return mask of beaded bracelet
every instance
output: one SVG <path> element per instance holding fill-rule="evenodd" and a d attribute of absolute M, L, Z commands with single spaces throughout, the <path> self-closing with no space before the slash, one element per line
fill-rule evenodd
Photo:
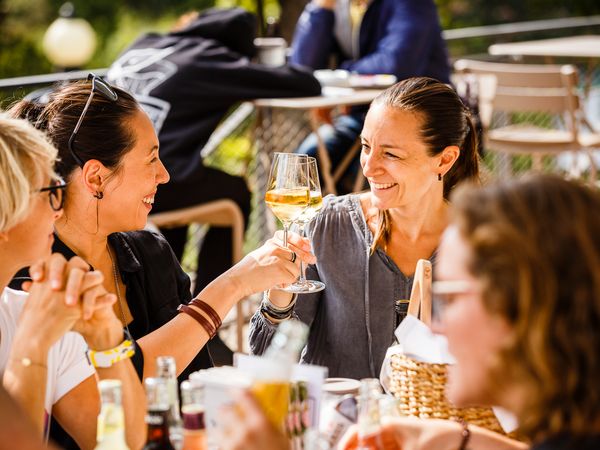
<path fill-rule="evenodd" d="M 212 324 L 200 313 L 187 305 L 182 304 L 177 308 L 179 313 L 184 313 L 188 315 L 197 321 L 203 328 L 209 336 L 209 338 L 213 338 L 216 334 L 216 329 L 213 324 Z"/>
<path fill-rule="evenodd" d="M 199 298 L 194 298 L 189 304 L 197 307 L 201 310 L 205 312 L 212 321 L 214 326 L 217 330 L 221 327 L 222 321 L 220 317 L 213 307 Z"/>
<path fill-rule="evenodd" d="M 284 320 L 290 318 L 296 302 L 297 298 L 297 294 L 294 294 L 291 301 L 289 305 L 284 308 L 279 307 L 273 304 L 270 300 L 266 292 L 263 294 L 263 298 L 260 310 L 263 315 L 267 314 L 267 318 L 274 319 L 279 321 Z"/>

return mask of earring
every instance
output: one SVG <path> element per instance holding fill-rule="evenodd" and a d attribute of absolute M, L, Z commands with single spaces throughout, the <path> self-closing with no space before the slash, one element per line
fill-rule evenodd
<path fill-rule="evenodd" d="M 99 192 L 97 191 L 93 196 L 97 199 L 99 200 L 103 198 L 103 192 Z"/>
<path fill-rule="evenodd" d="M 442 177 L 441 173 L 438 173 L 438 181 L 442 181 Z"/>

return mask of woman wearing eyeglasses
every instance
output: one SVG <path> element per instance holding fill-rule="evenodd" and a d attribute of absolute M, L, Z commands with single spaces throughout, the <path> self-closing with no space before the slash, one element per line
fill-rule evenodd
<path fill-rule="evenodd" d="M 53 239 L 53 225 L 61 216 L 65 185 L 53 173 L 56 150 L 42 134 L 25 121 L 0 115 L 0 368 L 5 388 L 29 416 L 40 433 L 47 428 L 49 414 L 53 415 L 85 450 L 96 446 L 96 419 L 101 408 L 94 369 L 86 358 L 94 359 L 103 352 L 123 345 L 123 349 L 133 346 L 125 338 L 121 324 L 111 309 L 116 297 L 103 289 L 101 272 L 93 273 L 79 257 L 68 262 L 60 255 L 50 255 Z M 126 412 L 127 440 L 133 449 L 144 443 L 144 393 L 128 353 L 124 352 L 122 358 L 117 358 L 110 366 L 98 367 L 97 373 L 100 378 L 120 379 L 123 386 L 123 401 Z M 29 289 L 29 294 L 7 288 L 8 282 L 21 267 L 33 264 Z"/>
<path fill-rule="evenodd" d="M 53 249 L 69 257 L 77 254 L 93 267 L 105 274 L 104 287 L 116 296 L 115 312 L 140 349 L 133 358 L 140 377 L 154 376 L 156 356 L 171 355 L 175 357 L 178 371 L 187 373 L 213 365 L 204 345 L 215 334 L 224 316 L 241 299 L 252 293 L 295 280 L 299 272 L 299 260 L 294 262 L 292 251 L 278 245 L 272 240 L 248 255 L 235 266 L 211 283 L 192 301 L 189 281 L 163 236 L 143 230 L 157 190 L 170 179 L 159 157 L 158 140 L 150 120 L 131 95 L 93 76 L 86 82 L 77 82 L 55 89 L 47 105 L 37 105 L 22 101 L 13 108 L 12 114 L 27 118 L 45 132 L 60 152 L 56 171 L 67 181 L 64 213 L 56 222 L 56 241 Z M 314 262 L 314 256 L 304 253 L 305 260 Z"/>
<path fill-rule="evenodd" d="M 449 349 L 457 361 L 449 369 L 448 398 L 457 405 L 498 405 L 514 413 L 518 417 L 519 432 L 531 440 L 531 450 L 595 450 L 600 448 L 600 228 L 600 191 L 555 176 L 537 175 L 480 189 L 466 188 L 452 197 L 452 222 L 444 234 L 434 275 L 434 309 L 440 313 L 435 328 L 447 337 Z M 470 435 L 458 424 L 447 421 L 398 419 L 385 426 L 385 434 L 391 443 L 389 449 L 410 450 L 432 448 L 439 450 L 512 448 L 507 443 L 481 444 L 486 432 L 471 426 Z M 355 439 L 349 437 L 343 449 L 357 448 Z"/>

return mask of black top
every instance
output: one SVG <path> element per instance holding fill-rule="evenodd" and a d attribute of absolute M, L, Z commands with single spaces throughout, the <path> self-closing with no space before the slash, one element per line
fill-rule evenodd
<path fill-rule="evenodd" d="M 160 234 L 147 231 L 135 231 L 114 233 L 108 236 L 108 241 L 115 254 L 118 271 L 126 288 L 127 303 L 134 319 L 128 326 L 133 338 L 138 339 L 156 330 L 176 316 L 178 304 L 187 303 L 191 300 L 190 279 L 182 269 L 168 243 Z M 191 362 L 179 377 L 180 381 L 186 380 L 191 372 L 207 368 L 213 365 L 206 345 Z M 76 255 L 56 234 L 52 252 L 61 253 L 68 259 Z M 136 343 L 136 355 L 131 359 L 141 380 L 143 372 L 143 355 Z"/>
<path fill-rule="evenodd" d="M 596 450 L 600 449 L 600 435 L 595 435 L 585 436 L 578 438 L 566 435 L 562 435 L 548 439 L 538 444 L 532 446 L 530 450 Z"/>
<path fill-rule="evenodd" d="M 200 152 L 219 123 L 233 106 L 241 101 L 259 98 L 312 96 L 321 94 L 321 86 L 310 70 L 296 66 L 270 67 L 252 62 L 250 58 L 254 55 L 255 16 L 241 8 L 205 10 L 183 30 L 164 34 L 152 33 L 143 35 L 127 48 L 111 66 L 107 75 L 107 80 L 133 94 L 151 119 L 159 138 L 161 159 L 171 176 L 169 190 L 178 189 L 184 195 L 190 184 L 204 182 L 205 170 Z"/>

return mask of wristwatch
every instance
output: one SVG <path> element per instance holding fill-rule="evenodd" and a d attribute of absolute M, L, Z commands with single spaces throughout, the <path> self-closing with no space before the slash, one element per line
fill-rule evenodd
<path fill-rule="evenodd" d="M 122 343 L 112 349 L 97 351 L 88 348 L 86 355 L 90 363 L 97 368 L 107 368 L 118 362 L 132 357 L 135 352 L 135 347 L 133 339 L 127 329 L 123 330 L 125 339 Z"/>

